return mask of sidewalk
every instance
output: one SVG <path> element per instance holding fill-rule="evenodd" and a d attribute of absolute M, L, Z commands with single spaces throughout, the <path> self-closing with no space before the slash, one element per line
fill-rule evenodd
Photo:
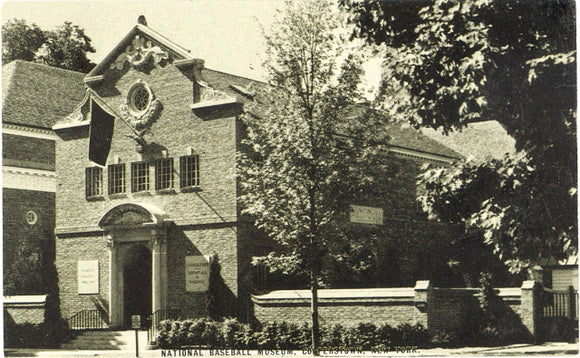
<path fill-rule="evenodd" d="M 368 352 L 358 352 L 354 354 L 343 352 L 322 352 L 320 356 L 327 357 L 418 357 L 469 356 L 513 356 L 536 355 L 576 355 L 580 352 L 578 343 L 551 342 L 538 345 L 524 344 L 518 344 L 501 347 L 470 347 L 449 349 L 443 348 L 424 349 L 409 353 L 399 353 L 395 351 L 379 353 Z M 163 357 L 216 357 L 225 356 L 230 357 L 234 356 L 245 357 L 273 357 L 310 356 L 301 350 L 287 351 L 278 351 L 266 350 L 262 351 L 250 350 L 204 350 L 191 349 L 189 350 L 145 350 L 139 352 L 139 357 L 147 358 L 152 357 L 156 358 Z M 49 357 L 54 358 L 61 357 L 65 358 L 80 357 L 109 357 L 113 358 L 130 357 L 135 357 L 135 351 L 95 351 L 19 349 L 5 349 L 3 354 L 7 357 Z"/>

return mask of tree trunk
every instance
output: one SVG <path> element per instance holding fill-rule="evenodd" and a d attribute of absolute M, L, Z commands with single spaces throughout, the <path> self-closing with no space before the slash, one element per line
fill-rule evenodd
<path fill-rule="evenodd" d="M 312 324 L 311 328 L 312 342 L 312 351 L 314 356 L 319 356 L 319 339 L 320 341 L 319 332 L 319 328 L 318 305 L 318 284 L 317 280 L 318 278 L 314 266 L 311 269 L 311 314 Z"/>

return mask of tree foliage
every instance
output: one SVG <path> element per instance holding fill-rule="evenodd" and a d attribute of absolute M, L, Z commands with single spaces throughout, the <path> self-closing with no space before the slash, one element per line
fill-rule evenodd
<path fill-rule="evenodd" d="M 46 35 L 37 25 L 33 24 L 30 26 L 27 25 L 25 20 L 13 19 L 2 26 L 2 63 L 5 64 L 15 60 L 34 61 L 37 50 L 38 50 L 46 40 Z"/>
<path fill-rule="evenodd" d="M 43 285 L 43 272 L 44 262 L 41 248 L 39 244 L 27 239 L 21 241 L 17 250 L 16 256 L 12 264 L 4 275 L 4 295 L 41 294 L 45 294 L 48 288 Z"/>
<path fill-rule="evenodd" d="M 94 53 L 95 49 L 91 46 L 91 40 L 85 33 L 83 29 L 69 22 L 64 22 L 64 24 L 51 31 L 44 31 L 34 24 L 28 26 L 24 20 L 12 19 L 2 26 L 3 64 L 16 60 L 32 61 L 60 68 L 87 73 L 96 65 L 87 58 L 87 53 Z"/>
<path fill-rule="evenodd" d="M 352 198 L 375 180 L 372 170 L 381 170 L 387 143 L 385 131 L 377 130 L 382 124 L 382 117 L 362 106 L 356 106 L 362 97 L 358 89 L 362 72 L 360 67 L 361 59 L 352 53 L 345 53 L 346 44 L 343 39 L 343 23 L 334 4 L 326 1 L 288 1 L 269 32 L 265 35 L 269 58 L 266 65 L 270 73 L 271 87 L 256 95 L 257 101 L 244 117 L 248 135 L 247 143 L 253 156 L 242 156 L 240 166 L 243 212 L 254 218 L 256 225 L 279 244 L 281 249 L 259 259 L 273 270 L 309 275 L 312 293 L 313 351 L 317 350 L 318 325 L 317 314 L 317 289 L 325 263 L 333 254 L 330 250 L 334 241 L 344 239 L 344 228 Z M 340 67 L 341 57 L 344 61 Z"/>
<path fill-rule="evenodd" d="M 447 132 L 461 129 L 469 123 L 481 120 L 497 120 L 516 141 L 517 154 L 483 163 L 463 163 L 453 168 L 428 170 L 419 178 L 428 190 L 422 201 L 433 217 L 452 222 L 469 222 L 471 226 L 484 231 L 484 239 L 515 271 L 548 257 L 562 258 L 577 252 L 576 85 L 576 63 L 574 3 L 570 1 L 537 0 L 533 1 L 455 0 L 436 0 L 405 3 L 389 1 L 346 3 L 357 29 L 354 35 L 385 46 L 387 55 L 379 100 L 394 115 L 419 127 L 430 127 Z"/>
<path fill-rule="evenodd" d="M 240 173 L 243 192 L 240 199 L 245 208 L 243 212 L 254 218 L 258 227 L 282 245 L 282 250 L 263 258 L 274 271 L 308 273 L 313 266 L 320 267 L 329 253 L 327 244 L 344 236 L 344 224 L 353 197 L 362 192 L 377 179 L 376 172 L 385 169 L 384 156 L 387 146 L 386 133 L 377 129 L 384 124 L 382 117 L 357 103 L 361 98 L 358 88 L 361 74 L 360 59 L 351 54 L 345 57 L 344 64 L 338 69 L 338 60 L 345 45 L 338 34 L 342 24 L 331 4 L 327 2 L 302 1 L 288 3 L 286 9 L 267 37 L 270 59 L 267 65 L 270 70 L 272 86 L 257 95 L 258 100 L 244 117 L 248 135 L 247 143 L 253 155 L 243 157 L 240 164 Z"/>

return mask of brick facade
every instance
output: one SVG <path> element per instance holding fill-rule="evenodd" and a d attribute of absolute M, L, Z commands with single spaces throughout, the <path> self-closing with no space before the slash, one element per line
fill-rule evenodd
<path fill-rule="evenodd" d="M 101 228 L 99 223 L 105 214 L 124 204 L 152 205 L 164 214 L 160 230 L 165 232 L 166 252 L 161 265 L 165 297 L 160 298 L 164 309 L 180 310 L 189 316 L 198 317 L 207 315 L 208 298 L 206 292 L 185 292 L 185 256 L 216 254 L 219 260 L 223 282 L 221 304 L 230 308 L 231 315 L 236 315 L 239 291 L 238 274 L 249 262 L 238 258 L 238 247 L 251 238 L 239 236 L 238 229 L 237 183 L 235 174 L 236 156 L 241 141 L 240 122 L 237 116 L 241 110 L 241 104 L 233 103 L 192 110 L 197 85 L 193 80 L 192 69 L 172 65 L 144 70 L 127 65 L 124 70 L 105 68 L 102 73 L 104 80 L 89 85 L 101 106 L 116 113 L 107 165 L 103 169 L 103 195 L 87 198 L 85 190 L 85 169 L 96 165 L 89 160 L 90 130 L 88 124 L 57 129 L 56 170 L 58 174 L 57 185 L 56 223 L 57 243 L 57 268 L 59 275 L 61 305 L 64 318 L 83 310 L 95 309 L 94 304 L 88 296 L 78 294 L 76 289 L 77 261 L 90 259 L 85 254 L 99 261 L 101 283 L 99 293 L 103 302 L 108 302 L 111 291 L 123 289 L 109 286 L 111 270 L 121 270 L 126 263 L 124 258 L 136 245 L 143 245 L 154 254 L 153 235 L 138 239 L 131 229 Z M 143 138 L 146 144 L 141 146 L 136 140 L 135 130 L 118 114 L 131 88 L 137 82 L 146 83 L 162 106 L 160 113 Z M 180 157 L 193 153 L 199 156 L 200 170 L 200 187 L 193 190 L 180 189 Z M 155 161 L 162 158 L 174 158 L 173 189 L 159 191 L 155 190 Z M 131 187 L 131 162 L 149 162 L 150 190 L 134 193 Z M 124 193 L 111 195 L 106 191 L 110 164 L 125 165 L 126 184 Z M 110 264 L 110 249 L 106 244 L 111 239 L 116 241 L 119 267 L 113 269 Z M 232 77 L 226 83 L 238 82 L 242 80 Z M 212 86 L 221 86 L 217 80 Z"/>
<path fill-rule="evenodd" d="M 54 256 L 53 237 L 54 239 L 54 216 L 55 194 L 50 192 L 4 188 L 3 193 L 3 257 L 4 276 L 9 274 L 11 266 L 17 254 L 18 247 L 22 241 L 26 240 L 35 247 L 44 247 L 48 250 L 44 253 L 50 261 Z M 26 214 L 33 210 L 37 215 L 37 223 L 31 224 L 26 221 Z"/>
<path fill-rule="evenodd" d="M 82 311 L 99 309 L 99 302 L 104 305 L 113 326 L 126 325 L 128 312 L 124 310 L 131 293 L 126 280 L 136 252 L 152 258 L 139 257 L 153 282 L 151 310 L 176 310 L 189 317 L 208 316 L 208 305 L 218 304 L 222 314 L 248 320 L 252 318 L 250 294 L 255 291 L 255 268 L 250 265 L 252 256 L 268 253 L 275 245 L 241 216 L 237 200 L 239 187 L 236 175 L 236 154 L 243 150 L 244 126 L 239 118 L 246 98 L 234 88 L 247 88 L 251 80 L 204 69 L 201 62 L 139 24 L 125 39 L 133 39 L 143 36 L 168 54 L 169 59 L 161 65 L 154 56 L 145 64 L 130 64 L 120 52 L 127 44 L 120 46 L 103 60 L 85 79 L 88 89 L 85 98 L 73 113 L 54 126 L 56 134 L 56 266 L 59 278 L 62 317 L 69 318 Z M 377 193 L 352 204 L 384 207 L 386 239 L 394 246 L 400 246 L 401 264 L 405 264 L 398 286 L 417 279 L 438 263 L 435 259 L 446 232 L 444 227 L 430 223 L 417 213 L 415 177 L 426 158 L 408 156 L 394 154 L 392 158 L 393 174 L 377 187 Z M 186 292 L 186 256 L 217 256 L 220 269 L 216 290 L 220 293 L 211 297 L 205 292 Z M 110 149 L 103 167 L 100 194 L 87 196 L 86 169 L 95 166 L 90 148 L 110 141 Z M 77 282 L 78 261 L 99 262 L 99 293 L 81 294 Z M 194 154 L 199 158 L 199 187 L 180 188 L 180 158 Z M 170 189 L 156 190 L 156 160 L 173 158 L 173 185 Z M 132 163 L 149 162 L 149 190 L 136 191 L 132 186 Z M 149 101 L 142 114 L 129 115 L 133 91 L 135 87 L 150 90 Z M 112 177 L 110 165 L 124 167 L 125 185 L 121 193 L 110 194 L 108 182 Z M 107 114 L 114 118 L 111 134 L 99 126 L 106 124 Z M 410 300 L 407 307 L 401 308 L 400 317 L 417 310 Z M 379 312 L 374 309 L 358 312 L 369 317 Z M 432 243 L 418 249 L 413 245 L 417 242 Z M 161 104 L 157 113 L 153 106 L 153 98 Z M 424 313 L 416 312 L 418 321 L 425 320 Z M 440 156 L 445 164 L 454 158 Z M 207 82 L 199 79 L 201 73 Z"/>

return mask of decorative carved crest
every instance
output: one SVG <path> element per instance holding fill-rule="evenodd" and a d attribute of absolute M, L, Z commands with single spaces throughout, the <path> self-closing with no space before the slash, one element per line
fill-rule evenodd
<path fill-rule="evenodd" d="M 154 46 L 151 41 L 146 40 L 142 35 L 136 35 L 132 42 L 132 44 L 126 47 L 125 52 L 120 55 L 110 66 L 111 69 L 123 70 L 125 62 L 129 62 L 132 67 L 136 69 L 141 69 L 151 60 L 152 60 L 154 67 L 161 68 L 161 61 L 169 59 L 169 54 L 161 49 L 159 46 Z"/>
<path fill-rule="evenodd" d="M 156 121 L 159 116 L 160 112 L 162 108 L 161 102 L 157 99 L 153 99 L 150 106 L 149 110 L 145 114 L 141 116 L 135 116 L 130 112 L 128 104 L 126 103 L 120 106 L 121 115 L 125 121 L 132 125 L 139 133 L 141 135 Z"/>
<path fill-rule="evenodd" d="M 128 204 L 116 208 L 110 211 L 101 219 L 100 226 L 132 225 L 137 225 L 153 221 L 150 213 L 146 210 L 138 206 L 134 205 L 128 205 Z"/>
<path fill-rule="evenodd" d="M 70 123 L 74 123 L 83 121 L 88 120 L 89 106 L 90 106 L 89 101 L 90 97 L 88 91 L 84 97 L 80 104 L 76 107 L 74 111 L 64 118 L 64 122 Z"/>
<path fill-rule="evenodd" d="M 202 71 L 204 67 L 204 63 L 203 60 L 197 60 L 194 65 L 194 69 L 193 73 L 195 81 L 199 86 L 200 93 L 199 94 L 199 102 L 211 102 L 225 100 L 229 100 L 233 99 L 233 97 L 221 91 L 213 89 L 204 79 L 202 75 Z"/>

